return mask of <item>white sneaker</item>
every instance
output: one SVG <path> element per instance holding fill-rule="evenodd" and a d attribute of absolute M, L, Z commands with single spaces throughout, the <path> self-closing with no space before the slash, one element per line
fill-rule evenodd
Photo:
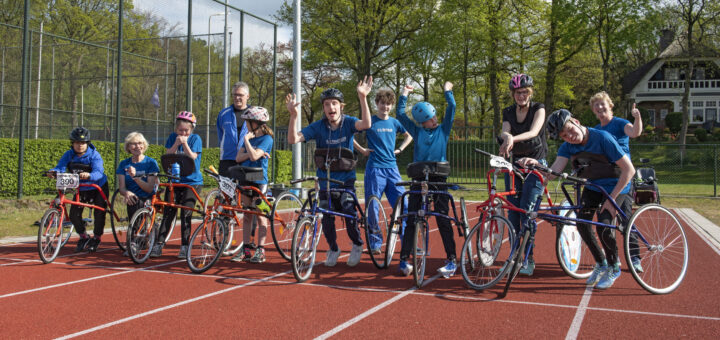
<path fill-rule="evenodd" d="M 363 249 L 362 245 L 357 245 L 353 244 L 347 263 L 348 266 L 352 267 L 356 266 L 359 262 L 361 258 L 363 250 Z"/>
<path fill-rule="evenodd" d="M 339 247 L 337 251 L 328 250 L 326 254 L 325 266 L 332 267 L 336 265 L 339 256 L 341 252 Z"/>

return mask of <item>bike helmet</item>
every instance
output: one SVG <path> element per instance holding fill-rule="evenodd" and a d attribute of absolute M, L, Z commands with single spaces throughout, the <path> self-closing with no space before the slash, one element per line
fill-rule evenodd
<path fill-rule="evenodd" d="M 514 76 L 510 79 L 509 85 L 509 89 L 512 91 L 520 88 L 531 87 L 533 86 L 533 79 L 529 75 L 523 74 L 518 74 Z"/>
<path fill-rule="evenodd" d="M 71 131 L 70 136 L 70 140 L 73 142 L 77 141 L 82 142 L 90 142 L 90 131 L 87 129 L 83 127 L 76 127 Z"/>
<path fill-rule="evenodd" d="M 336 99 L 342 103 L 344 103 L 344 97 L 341 91 L 335 88 L 328 88 L 321 93 L 321 105 L 327 99 Z"/>
<path fill-rule="evenodd" d="M 247 120 L 251 120 L 256 121 L 262 123 L 266 123 L 270 119 L 269 114 L 266 108 L 257 106 L 252 106 L 240 115 L 240 118 Z"/>
<path fill-rule="evenodd" d="M 197 122 L 195 115 L 191 112 L 187 111 L 181 111 L 176 117 L 176 121 L 179 120 L 183 120 L 188 121 L 192 123 L 193 129 L 196 125 L 196 121 Z"/>
<path fill-rule="evenodd" d="M 436 110 L 433 105 L 427 102 L 417 102 L 412 108 L 412 114 L 413 118 L 417 123 L 421 124 L 428 120 L 432 119 L 436 114 Z"/>
<path fill-rule="evenodd" d="M 560 139 L 559 135 L 563 128 L 566 122 L 572 118 L 571 112 L 565 109 L 561 109 L 556 111 L 555 111 L 549 116 L 546 124 L 546 128 L 550 138 Z"/>

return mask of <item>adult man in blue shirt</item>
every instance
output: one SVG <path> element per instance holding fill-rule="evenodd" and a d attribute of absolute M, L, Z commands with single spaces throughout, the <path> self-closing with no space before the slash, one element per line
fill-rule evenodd
<path fill-rule="evenodd" d="M 286 104 L 290 114 L 289 120 L 288 139 L 289 145 L 314 139 L 318 148 L 344 148 L 353 149 L 354 133 L 365 130 L 371 127 L 371 119 L 366 98 L 372 87 L 372 77 L 367 77 L 357 84 L 357 89 L 361 110 L 361 120 L 343 113 L 344 103 L 344 96 L 339 90 L 332 88 L 325 90 L 321 95 L 321 102 L 323 106 L 324 117 L 299 131 L 296 128 L 299 102 L 297 102 L 294 94 L 287 94 L 286 99 Z M 323 233 L 330 247 L 327 253 L 325 266 L 334 266 L 337 262 L 340 252 L 337 242 L 333 215 L 325 214 L 322 220 Z M 320 201 L 329 201 L 331 210 L 354 216 L 355 211 L 351 197 L 347 194 L 340 195 L 340 197 L 327 197 L 326 182 L 321 182 Z M 352 267 L 358 264 L 362 253 L 362 247 L 363 243 L 355 219 L 345 218 L 347 232 L 353 244 L 347 264 Z M 354 184 L 356 179 L 355 170 L 348 171 L 334 171 L 330 173 L 330 178 L 344 182 L 343 188 L 354 191 Z M 317 177 L 325 177 L 325 171 L 317 169 Z M 341 187 L 336 184 L 331 184 L 331 187 Z"/>
<path fill-rule="evenodd" d="M 236 82 L 232 88 L 232 105 L 220 111 L 216 121 L 218 141 L 220 148 L 220 153 L 219 174 L 223 176 L 228 176 L 229 167 L 239 164 L 235 161 L 238 152 L 243 145 L 244 141 L 244 137 L 248 130 L 244 121 L 240 116 L 252 106 L 247 104 L 249 97 L 249 86 L 244 82 Z"/>

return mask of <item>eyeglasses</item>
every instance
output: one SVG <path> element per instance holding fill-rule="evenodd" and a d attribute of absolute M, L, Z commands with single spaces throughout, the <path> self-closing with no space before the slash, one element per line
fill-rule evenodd
<path fill-rule="evenodd" d="M 235 93 L 233 93 L 232 96 L 235 97 L 240 97 L 247 96 L 247 94 L 239 93 L 241 94 Z"/>

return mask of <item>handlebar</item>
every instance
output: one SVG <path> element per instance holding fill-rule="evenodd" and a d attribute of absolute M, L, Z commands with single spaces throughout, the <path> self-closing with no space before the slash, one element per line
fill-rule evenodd
<path fill-rule="evenodd" d="M 542 172 L 548 173 L 561 178 L 570 180 L 576 182 L 582 183 L 586 183 L 587 179 L 569 175 L 567 173 L 563 173 L 552 170 L 553 169 L 537 164 L 539 165 L 530 165 L 529 164 L 528 169 L 541 171 Z"/>
<path fill-rule="evenodd" d="M 395 183 L 395 186 L 417 185 L 421 185 L 421 184 L 425 183 L 429 185 L 440 187 L 444 187 L 451 188 L 455 187 L 460 188 L 457 184 L 453 183 L 441 182 L 432 182 L 418 181 L 412 180 L 414 181 L 409 181 L 399 182 Z"/>
<path fill-rule="evenodd" d="M 307 181 L 325 181 L 336 184 L 340 185 L 344 185 L 344 182 L 337 180 L 329 178 L 323 178 L 315 176 L 307 176 L 309 177 L 304 177 L 299 179 L 293 180 L 290 181 L 290 184 L 295 184 Z"/>
<path fill-rule="evenodd" d="M 132 176 L 134 178 L 141 178 L 154 176 L 161 177 L 165 177 L 169 179 L 176 180 L 181 180 L 181 178 L 180 177 L 166 174 L 163 174 L 158 172 L 154 172 L 152 173 L 148 173 Z"/>

